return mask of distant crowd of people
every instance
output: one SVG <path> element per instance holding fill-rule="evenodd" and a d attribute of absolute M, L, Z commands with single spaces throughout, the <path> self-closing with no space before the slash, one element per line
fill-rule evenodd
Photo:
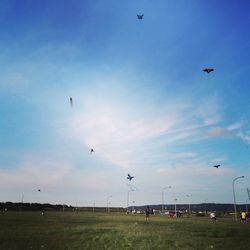
<path fill-rule="evenodd" d="M 145 217 L 146 221 L 148 221 L 150 216 L 150 215 L 154 215 L 155 213 L 155 209 L 151 208 L 148 205 L 145 209 L 144 214 L 145 212 Z M 240 216 L 241 223 L 242 222 L 249 222 L 250 220 L 250 213 L 243 211 L 241 211 Z M 211 221 L 216 222 L 217 220 L 216 212 L 214 211 L 210 213 L 210 217 Z M 182 215 L 178 215 L 178 212 L 176 216 L 175 213 L 169 213 L 169 216 L 172 217 L 179 217 Z M 128 214 L 128 211 L 127 212 Z"/>
<path fill-rule="evenodd" d="M 241 211 L 240 216 L 240 217 L 241 222 L 249 222 L 250 218 L 250 213 L 244 212 L 246 211 Z M 211 212 L 210 215 L 210 219 L 215 222 L 217 221 L 216 215 L 215 212 Z"/>

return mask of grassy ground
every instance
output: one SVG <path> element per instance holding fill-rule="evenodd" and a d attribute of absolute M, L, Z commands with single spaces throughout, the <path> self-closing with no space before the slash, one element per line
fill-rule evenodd
<path fill-rule="evenodd" d="M 18 250 L 41 249 L 62 250 L 91 249 L 95 250 L 102 249 L 113 249 L 117 250 L 128 249 L 188 249 L 196 250 L 201 249 L 236 249 L 250 249 L 250 223 L 246 223 L 234 222 L 230 219 L 219 219 L 217 223 L 213 223 L 207 218 L 183 218 L 173 219 L 160 216 L 152 216 L 147 223 L 143 215 L 130 215 L 114 213 L 96 213 L 80 212 L 76 213 L 70 212 L 47 212 L 45 216 L 41 216 L 41 213 L 35 212 L 8 212 L 6 213 L 0 213 L 0 250 Z"/>

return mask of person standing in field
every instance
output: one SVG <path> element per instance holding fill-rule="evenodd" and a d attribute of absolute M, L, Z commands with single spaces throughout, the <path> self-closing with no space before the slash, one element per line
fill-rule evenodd
<path fill-rule="evenodd" d="M 148 205 L 145 210 L 145 213 L 146 221 L 148 221 L 150 214 L 150 209 Z"/>
<path fill-rule="evenodd" d="M 210 215 L 210 219 L 215 222 L 216 222 L 217 218 L 216 220 L 216 216 L 214 212 L 211 212 Z"/>
<path fill-rule="evenodd" d="M 246 216 L 247 218 L 246 212 L 242 211 L 241 214 L 241 222 L 246 222 Z"/>

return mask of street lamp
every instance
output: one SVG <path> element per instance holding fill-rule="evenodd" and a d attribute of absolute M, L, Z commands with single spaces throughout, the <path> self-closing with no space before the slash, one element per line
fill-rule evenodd
<path fill-rule="evenodd" d="M 107 197 L 107 212 L 109 212 L 109 198 L 111 198 L 113 196 L 111 195 Z"/>
<path fill-rule="evenodd" d="M 169 189 L 167 188 L 171 188 L 171 186 L 167 186 L 163 188 L 162 189 L 162 213 L 163 215 L 164 205 L 164 190 Z"/>
<path fill-rule="evenodd" d="M 246 202 L 247 208 L 246 206 L 247 210 L 246 208 L 247 211 L 246 211 L 248 214 L 248 204 L 250 200 L 250 193 L 249 188 L 247 188 L 248 200 Z"/>
<path fill-rule="evenodd" d="M 235 221 L 237 221 L 237 215 L 236 212 L 237 214 L 236 207 L 236 203 L 235 190 L 234 185 L 236 180 L 242 178 L 244 178 L 244 176 L 239 176 L 241 177 L 238 177 L 234 179 L 233 180 L 233 193 L 234 203 L 234 207 Z"/>
<path fill-rule="evenodd" d="M 207 213 L 207 199 L 205 199 L 205 216 Z"/>
<path fill-rule="evenodd" d="M 129 210 L 129 193 L 134 191 L 135 190 L 132 189 L 128 190 L 127 195 L 127 213 Z"/>
<path fill-rule="evenodd" d="M 189 217 L 190 215 L 190 210 L 191 212 L 190 207 L 190 198 L 189 200 Z M 193 195 L 187 195 L 185 196 L 189 198 Z"/>
<path fill-rule="evenodd" d="M 174 199 L 175 203 L 175 218 L 177 218 L 177 212 L 176 205 L 176 201 L 179 199 L 176 198 Z"/>
<path fill-rule="evenodd" d="M 134 213 L 135 209 L 135 201 L 131 202 L 133 203 L 133 208 L 132 212 Z"/>

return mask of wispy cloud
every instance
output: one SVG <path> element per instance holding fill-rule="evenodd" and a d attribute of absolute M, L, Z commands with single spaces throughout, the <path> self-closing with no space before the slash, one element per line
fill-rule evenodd
<path fill-rule="evenodd" d="M 78 96 L 78 100 L 85 100 L 78 104 L 82 109 L 76 109 L 70 119 L 65 121 L 64 128 L 59 129 L 60 133 L 73 139 L 81 142 L 89 148 L 95 148 L 98 156 L 107 162 L 123 168 L 129 168 L 135 165 L 139 154 L 141 159 L 149 158 L 149 154 L 152 159 L 161 152 L 164 145 L 173 145 L 178 142 L 186 143 L 204 139 L 204 134 L 200 132 L 205 128 L 218 122 L 221 118 L 219 106 L 216 97 L 206 97 L 201 103 L 198 108 L 190 100 L 168 100 L 161 110 L 158 109 L 158 101 L 153 99 L 149 101 L 145 100 L 143 104 L 134 99 L 129 102 L 124 102 L 125 96 L 131 93 L 124 91 L 120 101 L 118 97 L 122 91 L 117 86 L 115 90 L 110 90 L 108 84 L 101 93 L 96 91 L 95 83 L 88 93 Z"/>
<path fill-rule="evenodd" d="M 236 134 L 238 135 L 237 136 L 249 144 L 250 144 L 250 133 L 246 133 L 240 132 Z"/>
<path fill-rule="evenodd" d="M 166 107 L 163 112 L 155 111 L 152 112 L 152 108 L 148 106 L 147 102 L 142 106 L 136 107 L 137 103 L 127 103 L 119 102 L 109 95 L 107 95 L 105 99 L 94 98 L 91 100 L 84 103 L 82 111 L 76 113 L 68 122 L 69 126 L 68 125 L 69 130 L 66 131 L 62 129 L 61 132 L 68 136 L 70 133 L 70 137 L 80 141 L 90 148 L 95 148 L 98 153 L 98 155 L 116 165 L 127 168 L 132 164 L 131 160 L 136 152 L 141 151 L 141 148 L 145 148 L 149 141 L 154 139 L 160 136 L 176 126 L 180 122 L 177 114 L 172 110 L 166 110 Z"/>
<path fill-rule="evenodd" d="M 212 125 L 217 123 L 222 119 L 221 110 L 218 99 L 216 96 L 212 96 L 208 95 L 202 99 L 201 103 L 199 103 L 197 108 L 196 111 L 197 116 L 200 117 L 203 121 L 205 125 Z"/>
<path fill-rule="evenodd" d="M 212 128 L 211 128 L 207 131 L 207 135 L 213 137 L 227 136 L 231 136 L 233 135 L 231 131 L 226 128 L 216 127 Z"/>
<path fill-rule="evenodd" d="M 241 121 L 233 123 L 226 127 L 213 127 L 208 129 L 207 131 L 207 135 L 213 137 L 230 137 L 239 138 L 248 143 L 250 143 L 250 135 L 248 132 L 244 132 L 244 128 L 243 127 L 245 122 L 242 119 Z"/>
<path fill-rule="evenodd" d="M 242 120 L 238 122 L 232 124 L 227 127 L 228 130 L 231 131 L 239 129 L 244 125 L 244 121 Z"/>

